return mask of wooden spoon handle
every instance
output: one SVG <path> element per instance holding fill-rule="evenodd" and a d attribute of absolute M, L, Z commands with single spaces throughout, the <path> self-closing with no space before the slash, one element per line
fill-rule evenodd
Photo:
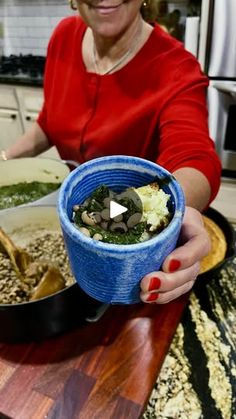
<path fill-rule="evenodd" d="M 5 252 L 9 257 L 11 261 L 15 271 L 17 273 L 18 277 L 22 278 L 24 275 L 24 273 L 32 259 L 30 255 L 25 251 L 19 247 L 17 247 L 11 239 L 1 227 L 0 228 L 0 248 L 2 247 Z"/>
<path fill-rule="evenodd" d="M 65 281 L 62 275 L 59 270 L 55 267 L 53 266 L 49 266 L 47 270 L 41 279 L 39 283 L 35 289 L 34 289 L 30 298 L 31 301 L 39 299 L 48 296 L 57 292 L 61 290 L 66 287 Z"/>

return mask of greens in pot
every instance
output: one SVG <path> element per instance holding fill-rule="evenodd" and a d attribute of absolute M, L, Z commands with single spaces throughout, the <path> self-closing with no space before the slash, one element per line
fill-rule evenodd
<path fill-rule="evenodd" d="M 61 183 L 57 183 L 53 182 L 50 183 L 34 181 L 32 182 L 22 182 L 15 184 L 3 186 L 0 186 L 0 209 L 4 209 L 13 207 L 29 203 L 39 199 L 56 190 L 60 187 Z"/>

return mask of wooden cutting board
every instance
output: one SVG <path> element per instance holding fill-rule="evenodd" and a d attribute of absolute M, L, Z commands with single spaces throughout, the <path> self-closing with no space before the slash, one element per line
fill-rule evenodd
<path fill-rule="evenodd" d="M 43 418 L 68 419 L 106 419 L 139 418 L 145 407 L 181 316 L 188 299 L 188 294 L 166 305 L 155 305 L 140 304 L 129 306 L 111 306 L 97 323 L 90 323 L 67 334 L 40 343 L 20 344 L 0 344 L 0 412 L 14 419 L 39 419 Z"/>

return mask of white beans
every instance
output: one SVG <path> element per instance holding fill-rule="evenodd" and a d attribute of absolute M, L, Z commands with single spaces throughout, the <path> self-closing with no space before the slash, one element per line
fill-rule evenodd
<path fill-rule="evenodd" d="M 96 221 L 95 216 L 92 215 L 92 213 L 88 213 L 87 211 L 83 211 L 81 215 L 81 218 L 83 222 L 87 225 L 91 226 L 95 226 L 96 225 Z"/>
<path fill-rule="evenodd" d="M 87 228 L 83 227 L 81 227 L 80 226 L 79 231 L 88 237 L 90 237 L 90 232 Z"/>
<path fill-rule="evenodd" d="M 140 222 L 142 215 L 142 214 L 137 212 L 130 216 L 128 220 L 127 221 L 127 226 L 128 228 L 132 228 Z"/>
<path fill-rule="evenodd" d="M 104 238 L 103 237 L 100 233 L 96 233 L 93 235 L 93 239 L 98 240 L 96 241 L 100 241 Z"/>

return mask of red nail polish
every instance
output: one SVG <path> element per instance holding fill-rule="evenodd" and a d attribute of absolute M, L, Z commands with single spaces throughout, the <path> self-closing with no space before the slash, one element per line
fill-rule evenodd
<path fill-rule="evenodd" d="M 175 259 L 172 259 L 169 264 L 169 271 L 172 272 L 173 272 L 179 269 L 180 265 L 181 264 L 179 260 Z"/>
<path fill-rule="evenodd" d="M 153 291 L 159 289 L 161 285 L 161 281 L 160 278 L 156 277 L 152 277 L 150 280 L 149 287 L 148 286 L 148 291 Z"/>
<path fill-rule="evenodd" d="M 149 294 L 146 300 L 147 301 L 149 302 L 154 301 L 157 299 L 158 299 L 159 295 L 158 293 L 153 293 Z"/>

